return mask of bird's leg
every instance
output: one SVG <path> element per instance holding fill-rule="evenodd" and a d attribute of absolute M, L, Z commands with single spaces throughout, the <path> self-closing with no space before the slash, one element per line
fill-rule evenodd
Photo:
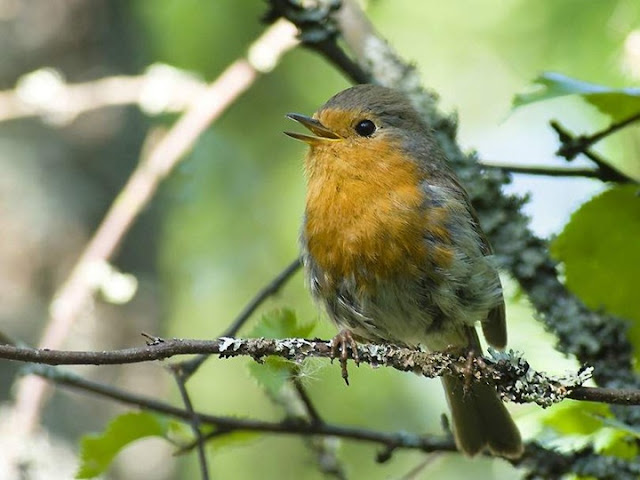
<path fill-rule="evenodd" d="M 462 373 L 464 382 L 464 391 L 465 393 L 469 392 L 474 376 L 474 371 L 477 367 L 481 369 L 486 367 L 486 365 L 481 358 L 473 348 L 474 347 L 469 346 L 461 348 L 460 346 L 454 345 L 450 345 L 442 351 L 451 355 L 465 356 L 465 360 L 462 366 L 457 367 L 458 371 Z"/>
<path fill-rule="evenodd" d="M 331 354 L 332 361 L 335 358 L 339 358 L 341 366 L 342 376 L 348 386 L 349 384 L 348 377 L 347 362 L 349 355 L 349 347 L 351 350 L 351 355 L 356 365 L 359 365 L 359 357 L 357 343 L 351 331 L 343 329 L 332 339 Z"/>
<path fill-rule="evenodd" d="M 472 380 L 473 382 L 474 371 L 473 367 L 474 359 L 477 358 L 475 353 L 473 349 L 468 349 L 464 366 L 462 370 L 464 377 L 464 391 L 466 395 L 470 390 Z"/>

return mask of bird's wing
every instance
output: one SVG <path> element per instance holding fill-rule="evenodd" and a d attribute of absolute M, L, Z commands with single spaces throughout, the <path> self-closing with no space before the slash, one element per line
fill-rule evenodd
<path fill-rule="evenodd" d="M 484 336 L 487 341 L 491 346 L 501 349 L 505 347 L 507 342 L 507 337 L 505 307 L 504 299 L 501 294 L 501 299 L 498 305 L 489 311 L 487 318 L 482 323 L 482 328 Z M 472 225 L 481 242 L 481 251 L 486 256 L 493 255 L 493 250 L 485 234 L 482 229 L 476 212 L 465 189 L 452 171 L 447 171 L 445 174 L 459 193 L 464 199 L 464 203 L 472 220 Z M 501 288 L 500 280 L 497 271 L 495 273 L 497 281 Z"/>

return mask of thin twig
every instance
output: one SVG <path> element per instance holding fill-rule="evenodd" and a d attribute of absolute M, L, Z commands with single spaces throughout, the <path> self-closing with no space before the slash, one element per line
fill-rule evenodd
<path fill-rule="evenodd" d="M 620 183 L 629 183 L 636 181 L 612 166 L 600 156 L 590 150 L 587 146 L 576 151 L 576 145 L 580 144 L 579 138 L 575 137 L 555 120 L 550 122 L 551 126 L 556 132 L 562 145 L 556 154 L 564 158 L 569 161 L 573 159 L 579 153 L 583 154 L 597 165 L 598 177 L 604 181 L 608 181 Z"/>
<path fill-rule="evenodd" d="M 567 397 L 576 400 L 580 400 L 621 405 L 640 405 L 640 391 L 628 389 L 605 388 L 595 387 L 585 387 L 581 386 L 573 389 L 573 391 Z"/>
<path fill-rule="evenodd" d="M 301 401 L 304 405 L 308 416 L 313 423 L 322 423 L 323 421 L 311 399 L 298 376 L 291 377 L 291 381 L 298 396 Z"/>
<path fill-rule="evenodd" d="M 417 435 L 404 432 L 396 433 L 379 432 L 363 428 L 344 426 L 326 423 L 316 424 L 300 421 L 271 422 L 244 418 L 216 416 L 198 412 L 194 412 L 202 425 L 210 425 L 216 427 L 215 436 L 234 431 L 249 431 L 308 436 L 330 436 L 376 443 L 383 445 L 393 445 L 399 448 L 418 449 L 426 452 L 439 451 L 456 452 L 455 445 L 451 437 L 438 435 Z M 161 413 L 189 422 L 192 416 L 188 411 L 154 399 L 95 382 L 50 366 L 30 366 L 29 373 L 41 376 L 54 382 L 58 385 L 74 388 L 82 392 L 88 392 L 126 404 Z M 204 435 L 205 441 L 209 435 Z"/>
<path fill-rule="evenodd" d="M 59 348 L 76 320 L 92 296 L 96 287 L 90 280 L 88 273 L 93 266 L 109 260 L 140 213 L 153 197 L 161 181 L 169 174 L 192 147 L 203 131 L 243 93 L 254 83 L 259 74 L 270 70 L 282 55 L 296 45 L 295 28 L 285 20 L 272 25 L 252 46 L 246 59 L 237 60 L 222 73 L 190 107 L 141 162 L 132 174 L 129 180 L 115 200 L 67 279 L 55 296 L 50 308 L 50 316 L 39 344 L 43 347 Z M 21 379 L 17 389 L 14 413 L 21 419 L 17 423 L 27 432 L 32 431 L 39 420 L 39 414 L 45 398 L 46 384 L 35 377 Z"/>
<path fill-rule="evenodd" d="M 269 297 L 275 295 L 301 266 L 300 259 L 297 258 L 284 269 L 268 284 L 257 293 L 244 308 L 228 328 L 221 336 L 230 337 L 235 336 L 240 329 L 246 322 L 260 305 Z"/>
<path fill-rule="evenodd" d="M 300 260 L 298 257 L 286 267 L 268 284 L 259 291 L 248 303 L 221 336 L 226 337 L 234 337 L 242 327 L 261 304 L 271 296 L 275 295 L 301 266 Z M 208 357 L 208 355 L 200 355 L 192 359 L 184 362 L 180 364 L 186 380 L 192 376 Z"/>
<path fill-rule="evenodd" d="M 355 83 L 369 83 L 373 80 L 370 74 L 355 61 L 348 56 L 338 43 L 338 38 L 348 33 L 338 28 L 333 16 L 341 2 L 324 1 L 318 2 L 309 2 L 305 5 L 291 0 L 270 0 L 270 10 L 266 16 L 267 21 L 282 17 L 294 23 L 299 29 L 299 35 L 302 45 L 321 55 Z"/>
<path fill-rule="evenodd" d="M 314 455 L 319 471 L 328 478 L 331 477 L 340 480 L 347 480 L 346 469 L 338 455 L 339 449 L 338 439 L 326 436 L 318 437 L 313 437 L 309 436 L 304 439 L 307 447 Z"/>
<path fill-rule="evenodd" d="M 334 39 L 321 42 L 305 43 L 305 46 L 326 58 L 330 63 L 338 67 L 338 70 L 345 74 L 350 79 L 355 83 L 368 83 L 372 82 L 371 76 L 364 71 L 358 64 L 351 59 L 337 43 Z"/>
<path fill-rule="evenodd" d="M 511 164 L 495 163 L 481 162 L 482 167 L 490 169 L 496 169 L 511 173 L 522 174 L 557 177 L 576 177 L 591 178 L 606 181 L 601 175 L 599 171 L 595 169 L 566 167 L 550 167 L 530 166 Z"/>
<path fill-rule="evenodd" d="M 323 423 L 323 421 L 302 383 L 300 378 L 301 366 L 296 363 L 290 366 L 288 380 L 291 388 L 281 388 L 276 391 L 267 388 L 266 394 L 275 404 L 283 408 L 286 414 L 284 421 L 291 421 L 295 422 L 303 420 L 313 424 Z M 302 439 L 304 444 L 312 453 L 320 471 L 328 477 L 332 477 L 341 480 L 347 480 L 345 470 L 337 454 L 336 440 L 325 437 L 306 437 Z"/>
<path fill-rule="evenodd" d="M 208 466 L 205 449 L 205 445 L 201 429 L 200 418 L 195 413 L 191 399 L 186 387 L 182 374 L 179 368 L 172 366 L 171 370 L 177 385 L 186 410 L 190 417 L 190 421 L 189 422 L 196 440 L 196 448 L 198 456 L 198 460 L 200 467 L 202 480 L 209 480 Z"/>
<path fill-rule="evenodd" d="M 639 120 L 640 120 L 640 112 L 638 112 L 618 122 L 614 122 L 608 127 L 596 133 L 589 135 L 582 135 L 575 137 L 567 135 L 562 138 L 562 145 L 557 154 L 563 157 L 569 161 L 575 158 L 578 154 L 583 153 L 593 145 L 606 137 Z M 557 122 L 553 122 L 557 125 Z"/>

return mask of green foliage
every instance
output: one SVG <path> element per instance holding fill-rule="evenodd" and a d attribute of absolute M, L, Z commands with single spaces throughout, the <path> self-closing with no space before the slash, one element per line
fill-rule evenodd
<path fill-rule="evenodd" d="M 637 186 L 629 185 L 610 189 L 581 206 L 573 215 L 563 231 L 551 245 L 551 251 L 555 258 L 564 262 L 567 286 L 583 300 L 587 306 L 593 309 L 605 309 L 611 313 L 632 320 L 631 333 L 631 340 L 636 348 L 636 358 L 640 358 L 640 302 L 637 291 L 638 269 L 640 262 L 640 198 Z"/>
<path fill-rule="evenodd" d="M 570 95 L 578 95 L 585 101 L 598 109 L 602 113 L 611 117 L 613 121 L 619 121 L 640 112 L 640 88 L 632 88 L 616 89 L 601 85 L 585 82 L 553 72 L 546 72 L 539 76 L 534 82 L 539 87 L 532 92 L 518 94 L 514 98 L 512 107 L 516 108 L 533 103 Z"/>
<path fill-rule="evenodd" d="M 230 432 L 223 432 L 219 435 L 211 437 L 207 440 L 206 445 L 207 448 L 212 451 L 217 451 L 222 448 L 237 446 L 243 446 L 258 438 L 264 434 L 262 432 L 242 431 L 234 431 Z M 207 432 L 204 428 L 202 433 L 206 436 Z M 216 430 L 210 430 L 211 433 Z"/>
<path fill-rule="evenodd" d="M 298 321 L 295 312 L 286 308 L 281 308 L 270 311 L 264 314 L 259 322 L 249 335 L 252 337 L 277 338 L 306 338 L 310 336 L 314 327 L 314 323 L 302 323 Z"/>
<path fill-rule="evenodd" d="M 600 441 L 595 443 L 595 450 L 605 456 L 612 456 L 624 459 L 629 459 L 637 458 L 638 454 L 638 450 L 637 441 L 627 433 L 627 428 L 608 428 L 609 435 L 600 437 Z M 604 419 L 603 424 L 608 425 L 607 421 L 612 419 Z"/>
<path fill-rule="evenodd" d="M 589 435 L 594 433 L 602 427 L 603 423 L 602 418 L 610 416 L 608 406 L 603 404 L 582 402 L 571 402 L 567 401 L 555 406 L 551 412 L 545 416 L 543 423 L 558 432 L 564 435 Z"/>
<path fill-rule="evenodd" d="M 633 436 L 638 439 L 640 439 L 640 428 L 628 425 L 614 418 L 603 418 L 602 420 L 604 424 L 611 427 L 627 433 Z"/>
<path fill-rule="evenodd" d="M 145 412 L 131 412 L 120 415 L 110 421 L 103 433 L 84 436 L 81 441 L 80 466 L 75 478 L 93 478 L 105 472 L 119 451 L 131 443 L 142 438 L 153 436 L 166 437 L 171 423 L 162 416 Z"/>
<path fill-rule="evenodd" d="M 294 312 L 288 309 L 277 309 L 263 315 L 260 321 L 249 335 L 254 337 L 277 338 L 295 337 L 300 338 L 306 338 L 310 335 L 314 327 L 313 323 L 299 323 Z M 290 361 L 275 357 L 269 357 L 262 364 L 252 361 L 248 366 L 250 373 L 266 391 L 269 395 L 274 396 L 281 390 L 288 378 L 297 373 L 298 365 Z"/>
<path fill-rule="evenodd" d="M 610 428 L 611 434 L 608 441 L 596 446 L 597 451 L 605 455 L 631 460 L 638 457 L 638 438 L 640 438 L 640 430 L 625 424 L 613 418 L 602 418 L 602 424 Z"/>
<path fill-rule="evenodd" d="M 253 378 L 272 396 L 277 394 L 282 388 L 289 377 L 293 375 L 296 366 L 294 363 L 280 358 L 273 357 L 265 359 L 264 363 L 259 363 L 252 361 L 248 366 L 249 371 Z"/>
<path fill-rule="evenodd" d="M 608 406 L 604 404 L 566 401 L 554 407 L 549 414 L 545 415 L 543 423 L 557 433 L 553 435 L 550 441 L 551 445 L 563 449 L 570 449 L 584 446 L 588 444 L 592 445 L 595 451 L 604 455 L 627 459 L 634 458 L 638 453 L 637 443 L 633 437 L 638 437 L 639 432 L 635 429 L 618 421 L 611 416 Z"/>

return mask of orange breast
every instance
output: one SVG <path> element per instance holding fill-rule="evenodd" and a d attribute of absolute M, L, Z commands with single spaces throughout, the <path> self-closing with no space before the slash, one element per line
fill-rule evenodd
<path fill-rule="evenodd" d="M 431 216 L 422 210 L 424 195 L 420 187 L 423 175 L 415 164 L 402 158 L 400 150 L 387 143 L 377 142 L 376 149 L 358 148 L 356 158 L 344 158 L 354 150 L 337 143 L 312 148 L 307 158 L 308 184 L 306 212 L 305 234 L 310 255 L 327 276 L 326 281 L 331 283 L 345 277 L 353 276 L 359 288 L 373 287 L 376 279 L 416 273 L 429 254 L 425 240 L 425 229 L 430 227 L 428 220 Z"/>

